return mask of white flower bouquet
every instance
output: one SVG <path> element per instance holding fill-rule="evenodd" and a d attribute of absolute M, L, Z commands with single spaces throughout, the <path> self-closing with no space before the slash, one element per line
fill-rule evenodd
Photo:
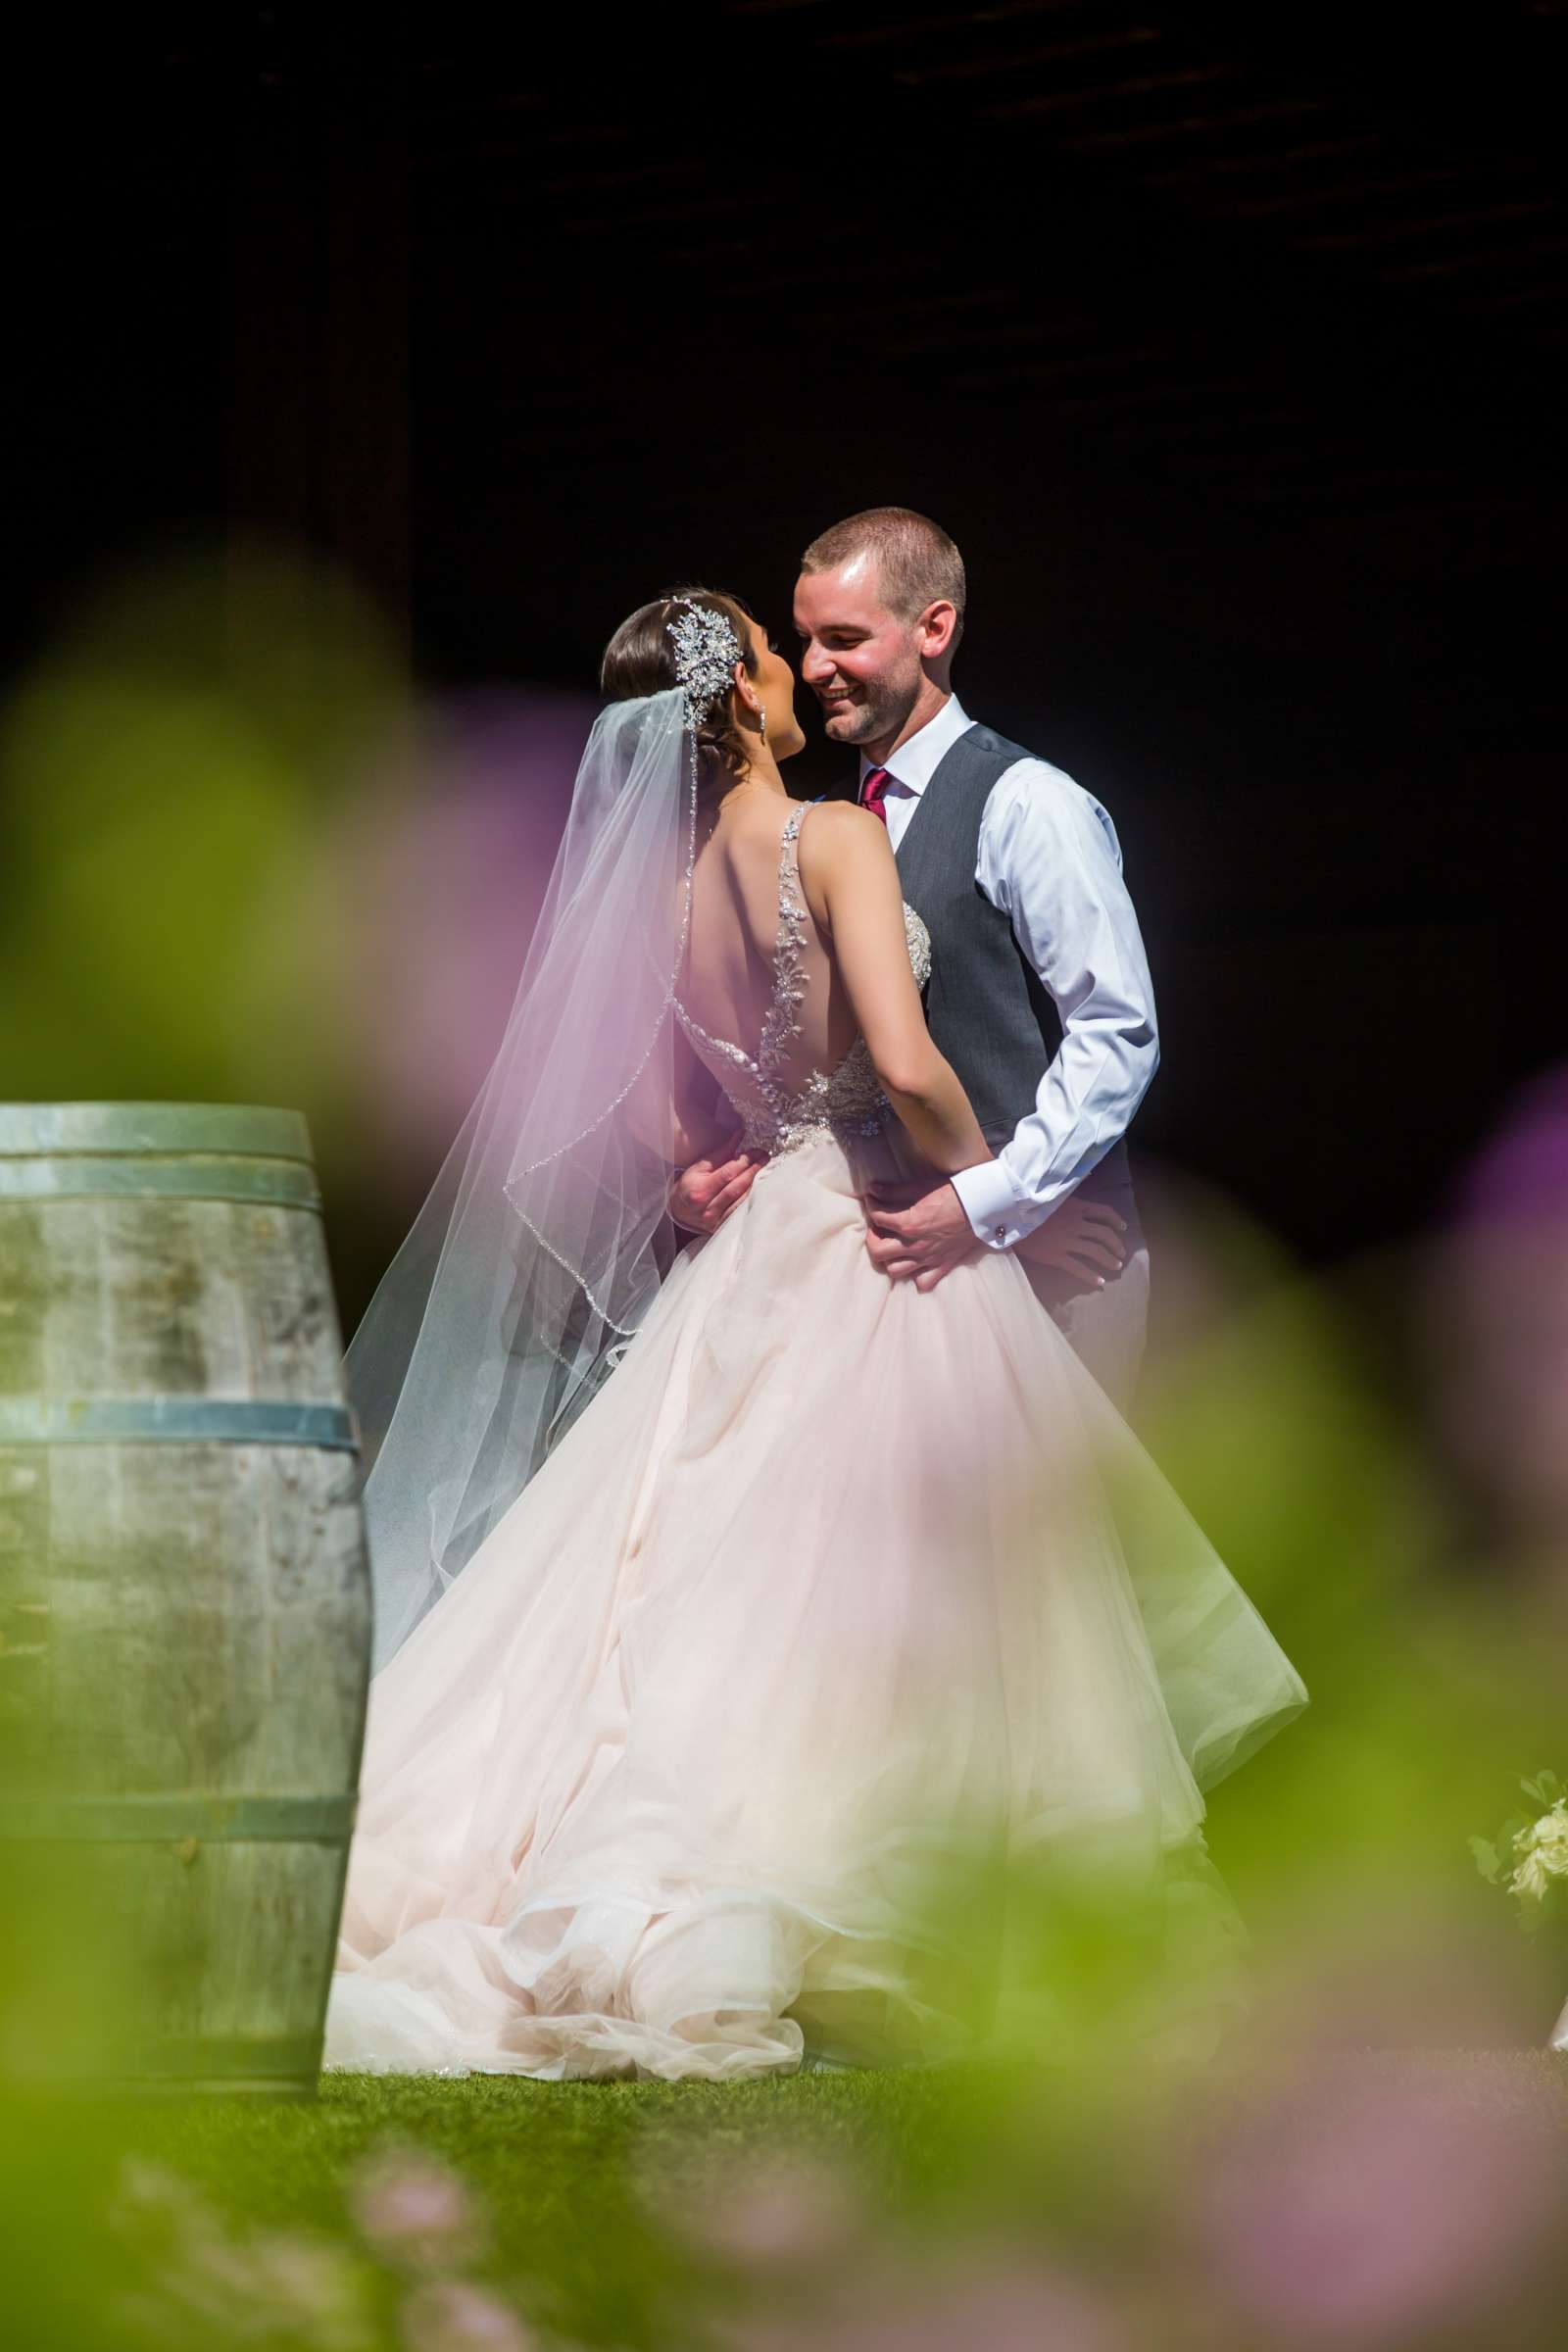
<path fill-rule="evenodd" d="M 1519 1788 L 1537 1809 L 1534 1815 L 1513 1815 L 1501 1827 L 1494 1840 L 1473 1836 L 1468 1841 L 1482 1877 L 1518 1898 L 1521 1926 L 1534 1933 L 1551 1918 L 1568 1918 L 1568 1790 L 1550 1772 L 1542 1772 L 1533 1779 L 1521 1780 Z"/>

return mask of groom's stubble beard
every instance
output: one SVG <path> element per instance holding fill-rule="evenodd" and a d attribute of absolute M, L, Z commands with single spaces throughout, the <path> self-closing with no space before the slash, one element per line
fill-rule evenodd
<path fill-rule="evenodd" d="M 881 707 L 868 699 L 860 704 L 842 704 L 824 718 L 825 730 L 831 742 L 852 747 L 858 746 L 866 740 L 875 738 L 885 731 L 885 719 Z"/>
<path fill-rule="evenodd" d="M 841 704 L 831 712 L 824 711 L 824 729 L 830 742 L 857 750 L 868 743 L 891 745 L 901 732 L 918 701 L 922 674 L 916 663 L 912 679 L 906 683 L 873 679 L 857 680 L 863 700 Z"/>

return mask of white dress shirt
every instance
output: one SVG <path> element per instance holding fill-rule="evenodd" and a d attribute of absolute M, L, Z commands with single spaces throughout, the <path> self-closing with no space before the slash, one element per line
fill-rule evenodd
<path fill-rule="evenodd" d="M 1061 769 L 1027 757 L 1004 771 L 987 799 L 979 833 L 976 882 L 988 900 L 1008 916 L 1017 944 L 1055 1004 L 1062 1027 L 1062 1046 L 1042 1075 L 1035 1104 L 996 1159 L 961 1172 L 952 1180 L 978 1238 L 997 1250 L 1010 1247 L 1039 1225 L 1124 1134 L 1157 1068 L 1158 1047 L 1151 977 L 1111 818 L 1100 803 Z M 974 724 L 952 695 L 937 715 L 890 756 L 884 810 L 895 851 L 936 768 L 956 741 Z"/>

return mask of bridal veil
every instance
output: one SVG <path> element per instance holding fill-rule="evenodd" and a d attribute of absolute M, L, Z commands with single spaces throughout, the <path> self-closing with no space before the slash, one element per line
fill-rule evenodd
<path fill-rule="evenodd" d="M 475 1552 L 610 1371 L 658 1294 L 671 1152 L 675 1029 L 670 1010 L 688 930 L 699 758 L 686 694 L 678 689 L 609 706 L 594 724 L 578 769 L 565 830 L 500 1050 L 425 1202 L 367 1309 L 346 1355 L 346 1379 L 362 1434 L 375 1613 L 374 1667 L 386 1662 Z"/>

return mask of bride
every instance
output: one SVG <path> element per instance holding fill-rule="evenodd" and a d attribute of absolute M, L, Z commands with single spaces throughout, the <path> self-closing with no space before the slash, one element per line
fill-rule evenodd
<path fill-rule="evenodd" d="M 886 830 L 855 807 L 791 801 L 779 765 L 802 748 L 789 667 L 737 600 L 692 589 L 643 607 L 612 639 L 564 840 L 500 1054 L 427 1203 L 355 1336 L 347 1370 L 365 1433 L 379 1652 L 325 2042 L 328 2067 L 402 2072 L 735 2079 L 814 2064 L 917 2061 L 962 2052 L 966 2028 L 942 1993 L 943 1917 L 919 1893 L 946 1838 L 1011 1859 L 1088 1846 L 1204 1887 L 1200 1792 L 1293 1715 L 1306 1693 L 1260 1620 L 1005 1253 L 970 1260 L 931 1291 L 890 1282 L 866 1256 L 861 1195 L 918 1159 L 948 1175 L 990 1156 L 967 1098 L 924 1027 L 929 940 L 902 900 Z M 767 1156 L 747 1198 L 712 1236 L 676 1255 L 665 1206 L 674 1170 L 734 1142 Z"/>

